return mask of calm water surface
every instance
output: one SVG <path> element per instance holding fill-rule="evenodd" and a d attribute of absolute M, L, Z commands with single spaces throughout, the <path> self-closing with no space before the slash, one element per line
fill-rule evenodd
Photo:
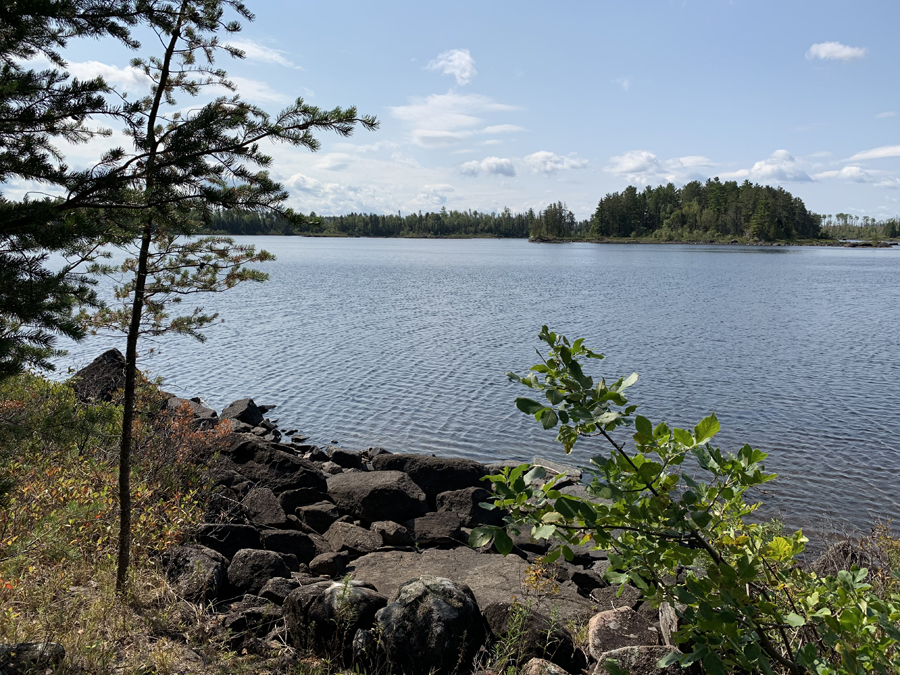
<path fill-rule="evenodd" d="M 767 466 L 781 475 L 764 494 L 767 515 L 781 515 L 791 526 L 816 526 L 839 519 L 864 528 L 874 518 L 900 516 L 900 250 L 650 245 L 534 245 L 523 241 L 242 238 L 276 253 L 278 260 L 265 266 L 271 280 L 206 299 L 206 307 L 220 312 L 226 323 L 209 328 L 206 344 L 176 338 L 144 347 L 159 350 L 140 365 L 165 377 L 167 389 L 187 396 L 202 395 L 215 409 L 244 396 L 279 406 L 272 414 L 282 428 L 298 427 L 316 442 L 468 457 L 483 461 L 562 455 L 551 434 L 513 407 L 513 398 L 528 391 L 507 381 L 505 371 L 525 372 L 536 360 L 537 333 L 543 323 L 607 355 L 591 372 L 611 379 L 637 371 L 641 376 L 630 397 L 651 420 L 689 427 L 713 410 L 723 424 L 718 444 L 732 451 L 747 441 L 771 454 Z M 71 348 L 64 365 L 84 365 L 110 345 L 124 350 L 124 340 L 93 338 Z M 593 453 L 587 441 L 573 459 L 584 464 Z"/>

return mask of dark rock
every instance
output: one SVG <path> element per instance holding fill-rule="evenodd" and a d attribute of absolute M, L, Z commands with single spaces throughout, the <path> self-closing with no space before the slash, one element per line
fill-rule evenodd
<path fill-rule="evenodd" d="M 269 551 L 291 554 L 295 555 L 301 563 L 307 564 L 318 555 L 328 551 L 330 547 L 321 536 L 312 533 L 308 533 L 291 530 L 268 530 L 261 533 L 262 546 Z"/>
<path fill-rule="evenodd" d="M 317 532 L 324 533 L 341 515 L 336 507 L 332 502 L 324 501 L 319 503 L 298 507 L 295 512 L 300 521 Z"/>
<path fill-rule="evenodd" d="M 247 398 L 235 401 L 228 405 L 222 412 L 221 418 L 226 419 L 232 419 L 237 420 L 252 427 L 256 427 L 262 423 L 264 419 L 264 413 L 254 402 L 252 398 Z"/>
<path fill-rule="evenodd" d="M 314 445 L 299 446 L 296 451 L 306 453 L 308 460 L 315 462 L 322 463 L 330 461 L 328 454 L 318 446 Z"/>
<path fill-rule="evenodd" d="M 319 655 L 341 656 L 343 661 L 348 662 L 351 655 L 353 639 L 357 631 L 371 628 L 374 624 L 376 613 L 387 604 L 387 599 L 365 584 L 355 581 L 346 581 L 315 584 L 301 587 L 290 594 L 284 603 L 284 616 L 290 642 L 299 650 L 310 650 Z"/>
<path fill-rule="evenodd" d="M 286 598 L 290 593 L 301 585 L 299 582 L 292 578 L 285 578 L 277 577 L 269 580 L 262 588 L 259 593 L 260 597 L 268 600 L 280 606 L 283 605 Z"/>
<path fill-rule="evenodd" d="M 624 647 L 633 646 L 659 645 L 659 633 L 647 619 L 628 607 L 600 612 L 590 620 L 588 631 L 589 648 L 592 656 L 598 660 L 604 653 Z"/>
<path fill-rule="evenodd" d="M 370 447 L 365 450 L 365 455 L 370 459 L 380 455 L 387 454 L 392 454 L 384 448 L 378 447 Z"/>
<path fill-rule="evenodd" d="M 87 366 L 76 372 L 69 381 L 71 383 L 76 396 L 79 401 L 87 403 L 99 401 L 111 402 L 115 394 L 124 387 L 125 379 L 125 357 L 116 349 L 110 349 L 99 356 Z"/>
<path fill-rule="evenodd" d="M 329 475 L 339 475 L 345 472 L 344 468 L 337 464 L 329 460 L 323 463 L 321 467 L 322 472 Z"/>
<path fill-rule="evenodd" d="M 312 560 L 309 564 L 310 572 L 315 575 L 331 577 L 333 578 L 341 576 L 345 573 L 349 559 L 348 554 L 344 551 L 338 552 L 329 552 L 321 554 Z"/>
<path fill-rule="evenodd" d="M 354 579 L 372 583 L 381 594 L 392 595 L 402 581 L 425 574 L 443 577 L 464 583 L 471 588 L 480 606 L 485 607 L 494 602 L 511 601 L 514 596 L 522 597 L 524 590 L 521 582 L 526 576 L 528 563 L 518 557 L 478 552 L 467 548 L 457 548 L 452 550 L 426 549 L 422 553 L 394 551 L 376 552 L 355 560 L 348 568 Z M 561 621 L 589 619 L 597 610 L 591 601 L 580 596 L 577 588 L 570 582 L 559 583 L 555 593 L 551 589 L 528 590 L 534 600 L 534 609 L 545 614 L 559 616 Z"/>
<path fill-rule="evenodd" d="M 54 671 L 61 665 L 65 655 L 65 648 L 57 643 L 45 642 L 38 643 L 0 644 L 0 675 L 20 675 L 24 673 L 37 672 L 43 673 L 45 670 Z"/>
<path fill-rule="evenodd" d="M 663 658 L 674 652 L 680 654 L 678 650 L 671 647 L 661 646 L 627 646 L 603 653 L 598 660 L 594 675 L 606 675 L 605 663 L 609 660 L 614 660 L 621 669 L 632 675 L 682 675 L 686 672 L 677 662 L 663 669 L 658 668 L 656 664 Z"/>
<path fill-rule="evenodd" d="M 609 583 L 604 578 L 602 574 L 596 571 L 589 569 L 585 570 L 576 568 L 571 575 L 571 579 L 585 595 L 590 595 L 595 589 L 608 587 Z"/>
<path fill-rule="evenodd" d="M 189 602 L 206 603 L 216 600 L 225 587 L 227 580 L 228 559 L 224 555 L 204 546 L 175 546 L 165 552 L 163 558 L 166 575 L 175 593 Z"/>
<path fill-rule="evenodd" d="M 281 449 L 278 444 L 267 443 L 256 438 L 238 435 L 230 448 L 223 453 L 222 461 L 248 479 L 257 483 L 258 487 L 269 487 L 276 495 L 286 491 L 302 488 L 313 488 L 323 492 L 327 490 L 325 479 L 316 465 Z"/>
<path fill-rule="evenodd" d="M 434 505 L 437 495 L 442 492 L 482 486 L 481 478 L 488 474 L 483 464 L 465 459 L 432 457 L 413 454 L 388 454 L 374 457 L 372 461 L 375 471 L 399 471 L 407 474 L 425 493 L 430 505 Z M 396 518 L 380 518 L 397 520 Z"/>
<path fill-rule="evenodd" d="M 300 563 L 299 559 L 295 554 L 276 551 L 285 563 L 291 572 L 299 571 L 301 563 Z"/>
<path fill-rule="evenodd" d="M 252 549 L 259 548 L 261 544 L 259 533 L 255 528 L 249 525 L 233 524 L 212 524 L 208 523 L 199 525 L 197 537 L 199 543 L 222 554 L 228 559 L 232 559 L 237 552 L 242 549 Z"/>
<path fill-rule="evenodd" d="M 278 497 L 283 510 L 288 514 L 293 514 L 298 507 L 304 506 L 329 500 L 327 493 L 314 488 L 299 488 L 301 489 L 289 490 L 281 493 Z"/>
<path fill-rule="evenodd" d="M 269 488 L 257 487 L 250 491 L 242 501 L 242 505 L 246 511 L 248 517 L 254 525 L 266 527 L 283 527 L 286 522 L 286 515 L 280 504 L 279 500 Z"/>
<path fill-rule="evenodd" d="M 499 525 L 502 521 L 503 513 L 500 509 L 487 510 L 481 507 L 480 503 L 493 501 L 491 493 L 480 487 L 470 487 L 459 490 L 449 491 L 439 493 L 436 498 L 436 504 L 438 512 L 450 512 L 456 514 L 461 520 L 462 527 L 476 527 L 480 525 Z"/>
<path fill-rule="evenodd" d="M 633 608 L 637 607 L 643 596 L 639 589 L 627 583 L 622 590 L 621 594 L 619 594 L 620 586 L 610 586 L 594 589 L 590 594 L 591 599 L 596 602 L 599 610 L 610 610 L 624 607 Z"/>
<path fill-rule="evenodd" d="M 261 604 L 255 603 L 239 603 L 233 606 L 223 619 L 222 625 L 229 633 L 229 642 L 232 649 L 237 650 L 241 649 L 249 639 L 265 637 L 276 625 L 282 619 L 282 608 L 273 603 L 267 601 Z"/>
<path fill-rule="evenodd" d="M 275 577 L 291 578 L 290 571 L 280 556 L 274 551 L 250 549 L 244 549 L 237 552 L 232 560 L 228 570 L 228 580 L 232 590 L 237 594 L 257 594 L 269 580 Z"/>
<path fill-rule="evenodd" d="M 188 414 L 195 422 L 197 427 L 202 428 L 206 428 L 214 424 L 218 421 L 218 416 L 215 411 L 202 403 L 200 399 L 195 400 L 176 397 L 170 397 L 165 402 L 164 409 L 167 413 L 175 415 Z"/>
<path fill-rule="evenodd" d="M 362 469 L 363 465 L 361 453 L 340 448 L 336 448 L 331 451 L 330 461 L 344 468 Z"/>
<path fill-rule="evenodd" d="M 456 514 L 448 512 L 437 513 L 433 512 L 406 522 L 404 526 L 410 533 L 419 547 L 449 546 L 457 546 L 466 544 L 462 534 L 460 518 Z"/>
<path fill-rule="evenodd" d="M 382 545 L 382 539 L 380 534 L 370 531 L 349 523 L 341 522 L 336 522 L 325 532 L 324 537 L 335 551 L 345 551 L 354 558 L 371 553 Z"/>
<path fill-rule="evenodd" d="M 484 621 L 472 591 L 465 584 L 429 575 L 423 575 L 400 585 L 388 604 L 375 615 L 381 631 L 383 644 L 388 660 L 406 675 L 449 675 L 458 671 L 468 672 L 476 655 L 484 643 L 488 635 Z"/>
<path fill-rule="evenodd" d="M 404 526 L 392 521 L 374 521 L 370 527 L 371 531 L 375 532 L 380 534 L 385 545 L 392 546 L 411 546 L 415 543 L 411 534 Z"/>
<path fill-rule="evenodd" d="M 502 640 L 511 634 L 518 643 L 518 650 L 513 665 L 524 663 L 533 658 L 547 659 L 572 673 L 580 673 L 587 665 L 586 656 L 576 647 L 573 637 L 559 621 L 553 621 L 547 616 L 519 603 L 500 602 L 492 604 L 484 608 L 483 614 L 494 636 Z"/>
<path fill-rule="evenodd" d="M 246 516 L 239 494 L 233 489 L 220 484 L 212 492 L 207 502 L 204 518 L 207 523 L 235 523 L 246 524 Z"/>
<path fill-rule="evenodd" d="M 330 477 L 327 482 L 328 494 L 340 510 L 366 522 L 385 520 L 400 522 L 423 515 L 427 512 L 426 495 L 406 474 L 394 471 L 346 473 Z"/>

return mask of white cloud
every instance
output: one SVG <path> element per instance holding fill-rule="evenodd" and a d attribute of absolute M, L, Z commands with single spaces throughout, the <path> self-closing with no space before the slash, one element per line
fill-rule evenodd
<path fill-rule="evenodd" d="M 498 103 L 489 97 L 476 94 L 463 95 L 452 92 L 445 94 L 435 94 L 422 99 L 414 100 L 410 105 L 390 107 L 392 116 L 410 123 L 413 127 L 412 136 L 413 142 L 422 147 L 431 148 L 455 144 L 480 132 L 475 128 L 484 122 L 478 114 L 513 111 L 516 107 Z M 508 132 L 513 125 L 494 125 Z"/>
<path fill-rule="evenodd" d="M 461 165 L 459 171 L 465 175 L 476 176 L 481 173 L 514 177 L 516 174 L 515 167 L 510 159 L 493 157 L 488 157 L 481 161 L 473 161 L 467 162 Z"/>
<path fill-rule="evenodd" d="M 708 167 L 715 166 L 715 163 L 711 160 L 703 156 L 692 155 L 690 156 L 685 156 L 678 159 L 678 161 L 682 167 L 690 168 L 693 167 Z"/>
<path fill-rule="evenodd" d="M 872 174 L 861 167 L 857 165 L 849 165 L 837 170 L 831 170 L 818 173 L 813 175 L 812 178 L 818 180 L 828 178 L 836 178 L 856 182 L 868 182 L 872 180 Z"/>
<path fill-rule="evenodd" d="M 613 81 L 621 86 L 624 91 L 629 91 L 631 84 L 631 77 L 625 77 L 623 78 L 618 78 Z"/>
<path fill-rule="evenodd" d="M 856 161 L 872 159 L 878 159 L 894 157 L 900 157 L 900 145 L 893 146 L 883 146 L 869 150 L 857 153 L 846 160 L 847 161 Z"/>
<path fill-rule="evenodd" d="M 456 78 L 457 84 L 461 86 L 466 84 L 478 73 L 475 69 L 475 62 L 468 49 L 452 49 L 442 53 L 434 60 L 430 61 L 426 67 L 430 70 L 439 70 L 445 75 L 452 75 Z"/>
<path fill-rule="evenodd" d="M 529 167 L 532 171 L 548 174 L 554 173 L 560 170 L 573 169 L 585 169 L 588 165 L 588 160 L 576 158 L 571 156 L 562 156 L 552 152 L 546 151 L 538 151 L 523 158 L 523 160 Z"/>
<path fill-rule="evenodd" d="M 812 180 L 803 167 L 787 150 L 778 149 L 769 158 L 756 162 L 751 169 L 744 169 L 733 172 L 719 174 L 722 178 L 729 179 L 746 178 L 750 180 L 762 183 L 781 182 L 804 182 Z"/>
<path fill-rule="evenodd" d="M 253 61 L 266 63 L 270 63 L 296 69 L 303 69 L 287 58 L 288 52 L 268 47 L 260 44 L 252 40 L 246 39 L 234 40 L 232 39 L 227 41 L 227 45 L 239 49 L 245 53 L 245 58 L 249 61 Z"/>
<path fill-rule="evenodd" d="M 490 139 L 481 142 L 481 145 L 495 145 L 502 144 L 502 141 L 498 139 Z"/>
<path fill-rule="evenodd" d="M 482 133 L 488 134 L 495 133 L 511 133 L 521 131 L 525 131 L 524 127 L 511 124 L 503 124 L 497 125 L 489 126 L 482 130 Z"/>
<path fill-rule="evenodd" d="M 893 111 L 887 111 L 876 114 L 875 116 L 877 119 L 881 119 L 888 118 L 896 116 L 897 113 Z"/>
<path fill-rule="evenodd" d="M 604 169 L 608 172 L 625 176 L 630 183 L 647 184 L 664 180 L 672 180 L 674 176 L 664 169 L 659 159 L 654 153 L 644 150 L 628 151 L 621 155 L 610 157 L 610 164 Z"/>
<path fill-rule="evenodd" d="M 144 92 L 149 91 L 152 81 L 144 72 L 137 68 L 130 66 L 124 68 L 95 61 L 69 63 L 67 67 L 68 72 L 76 78 L 84 80 L 101 77 L 109 84 L 130 92 Z"/>
<path fill-rule="evenodd" d="M 835 41 L 827 42 L 813 44 L 806 54 L 806 59 L 820 59 L 848 61 L 863 58 L 867 52 L 867 48 L 851 47 Z"/>
<path fill-rule="evenodd" d="M 893 189 L 900 189 L 900 178 L 894 177 L 890 177 L 882 180 L 875 184 L 878 187 L 885 187 Z"/>
<path fill-rule="evenodd" d="M 328 170 L 331 171 L 340 171 L 349 167 L 350 163 L 351 155 L 343 153 L 330 153 L 321 157 L 321 159 L 314 165 L 316 169 Z"/>
<path fill-rule="evenodd" d="M 417 205 L 426 207 L 437 206 L 444 206 L 447 202 L 447 193 L 452 193 L 455 191 L 453 186 L 448 184 L 436 184 L 434 185 L 426 185 L 422 186 L 422 190 L 413 198 L 412 203 L 413 207 Z"/>

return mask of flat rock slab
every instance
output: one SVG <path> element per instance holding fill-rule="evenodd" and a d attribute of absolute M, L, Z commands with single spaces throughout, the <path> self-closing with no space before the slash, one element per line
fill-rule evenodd
<path fill-rule="evenodd" d="M 589 618 L 596 612 L 595 605 L 578 594 L 577 589 L 571 582 L 560 583 L 558 593 L 541 597 L 532 588 L 528 594 L 522 584 L 528 563 L 517 556 L 503 556 L 496 554 L 481 554 L 466 547 L 450 550 L 429 549 L 421 553 L 392 551 L 371 553 L 356 560 L 347 570 L 355 580 L 371 583 L 382 595 L 392 596 L 403 582 L 426 574 L 464 583 L 471 588 L 480 607 L 484 608 L 495 602 L 510 602 L 514 596 L 521 600 L 528 595 L 536 598 L 535 608 L 546 614 L 557 612 L 561 620 L 581 620 Z"/>

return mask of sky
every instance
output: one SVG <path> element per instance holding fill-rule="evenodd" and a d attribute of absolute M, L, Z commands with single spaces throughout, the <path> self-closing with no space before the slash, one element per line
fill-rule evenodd
<path fill-rule="evenodd" d="M 711 177 L 783 186 L 819 214 L 847 213 L 882 218 L 900 215 L 900 6 L 897 1 L 722 0 L 549 2 L 508 1 L 400 2 L 246 0 L 257 19 L 227 41 L 247 52 L 245 60 L 219 58 L 245 98 L 275 113 L 298 96 L 321 108 L 353 106 L 380 119 L 378 131 L 358 130 L 350 140 L 322 134 L 318 153 L 273 145 L 273 176 L 286 185 L 293 208 L 326 216 L 353 212 L 402 213 L 446 209 L 489 211 L 539 209 L 561 200 L 580 218 L 589 218 L 603 195 L 634 185 L 682 184 Z M 136 95 L 148 91 L 142 75 L 127 65 L 131 57 L 152 53 L 151 39 L 136 54 L 111 41 L 72 41 L 66 55 L 73 75 L 100 75 Z M 125 142 L 116 136 L 66 151 L 71 166 L 90 165 L 104 147 Z M 23 187 L 10 185 L 8 197 Z"/>

